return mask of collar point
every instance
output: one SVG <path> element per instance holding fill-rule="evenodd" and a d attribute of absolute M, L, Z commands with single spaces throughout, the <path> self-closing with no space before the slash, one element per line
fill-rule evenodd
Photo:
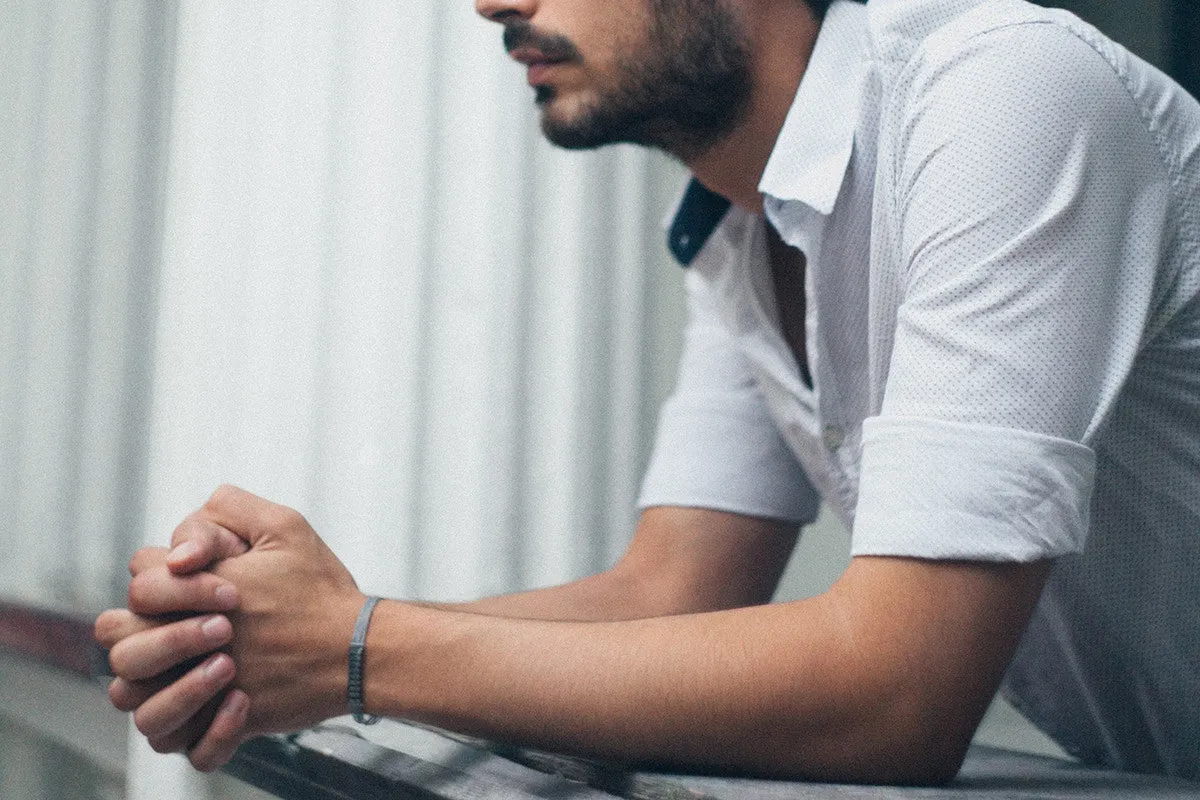
<path fill-rule="evenodd" d="M 703 248 L 709 237 L 724 217 L 731 205 L 729 200 L 709 190 L 693 177 L 687 188 L 668 231 L 668 249 L 679 264 L 685 267 L 689 266 Z"/>

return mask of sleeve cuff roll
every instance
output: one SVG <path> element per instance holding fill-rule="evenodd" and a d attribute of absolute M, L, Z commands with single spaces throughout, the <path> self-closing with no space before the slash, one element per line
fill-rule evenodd
<path fill-rule="evenodd" d="M 1030 561 L 1082 551 L 1086 540 L 1096 459 L 1091 449 L 1075 442 L 1020 430 L 911 417 L 871 418 L 864 423 L 862 469 L 852 540 L 853 555 L 887 555 L 950 560 Z"/>

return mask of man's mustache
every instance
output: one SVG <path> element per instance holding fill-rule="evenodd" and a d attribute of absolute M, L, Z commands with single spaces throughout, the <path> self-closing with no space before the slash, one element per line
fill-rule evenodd
<path fill-rule="evenodd" d="M 561 35 L 538 32 L 528 20 L 518 20 L 511 22 L 506 22 L 503 34 L 503 42 L 506 52 L 510 53 L 517 48 L 529 48 L 537 51 L 549 61 L 564 61 L 577 59 L 579 55 L 577 48 L 570 40 Z"/>

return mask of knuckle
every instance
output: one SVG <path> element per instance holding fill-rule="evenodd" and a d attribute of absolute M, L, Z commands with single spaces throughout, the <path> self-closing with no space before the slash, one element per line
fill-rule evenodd
<path fill-rule="evenodd" d="M 194 768 L 202 772 L 212 772 L 230 760 L 233 748 L 228 743 L 224 741 L 210 728 L 191 749 L 188 754 L 189 760 Z"/>
<path fill-rule="evenodd" d="M 117 634 L 120 624 L 115 610 L 108 610 L 101 613 L 97 618 L 93 627 L 93 637 L 100 645 L 110 646 L 116 642 Z"/>
<path fill-rule="evenodd" d="M 167 550 L 161 547 L 146 547 L 138 550 L 131 558 L 129 564 L 129 571 L 131 576 L 135 576 L 147 570 L 164 562 Z"/>
<path fill-rule="evenodd" d="M 114 675 L 121 677 L 127 674 L 127 663 L 126 652 L 127 648 L 123 647 L 120 642 L 109 651 L 108 659 L 110 668 Z"/>
<path fill-rule="evenodd" d="M 182 748 L 185 744 L 181 739 L 177 727 L 171 723 L 171 718 L 160 710 L 149 711 L 146 706 L 133 713 L 134 726 L 155 746 L 156 752 L 164 753 L 175 752 Z"/>
<path fill-rule="evenodd" d="M 152 601 L 154 596 L 149 580 L 144 572 L 133 578 L 130 583 L 127 596 L 129 608 L 133 610 L 148 608 Z"/>
<path fill-rule="evenodd" d="M 193 532 L 197 525 L 197 520 L 194 514 L 187 517 L 175 527 L 172 533 L 170 541 L 171 547 L 175 547 L 182 542 L 193 538 Z"/>
<path fill-rule="evenodd" d="M 220 526 L 211 520 L 197 513 L 190 516 L 176 528 L 172 536 L 171 544 L 172 548 L 184 543 L 193 543 L 202 550 L 209 549 L 219 536 Z"/>
<path fill-rule="evenodd" d="M 176 752 L 179 748 L 174 741 L 168 738 L 148 738 L 148 742 L 152 750 L 160 754 L 168 754 Z"/>
<path fill-rule="evenodd" d="M 143 571 L 130 582 L 128 593 L 128 606 L 131 611 L 148 616 L 154 616 L 165 612 L 193 610 L 198 601 L 197 590 L 203 588 L 204 579 L 197 579 L 198 576 L 172 576 L 165 566 L 157 566 L 152 570 Z"/>
<path fill-rule="evenodd" d="M 115 708 L 122 712 L 132 712 L 137 710 L 145 698 L 142 693 L 135 684 L 120 678 L 116 678 L 110 683 L 108 693 L 110 701 Z"/>
<path fill-rule="evenodd" d="M 215 771 L 222 763 L 213 755 L 198 749 L 194 749 L 188 755 L 189 761 L 194 769 L 203 773 L 209 773 Z"/>
<path fill-rule="evenodd" d="M 156 721 L 143 707 L 133 713 L 133 723 L 137 730 L 153 742 L 162 740 L 161 739 Z"/>
<path fill-rule="evenodd" d="M 125 687 L 125 682 L 119 678 L 115 678 L 109 683 L 108 690 L 108 696 L 112 705 L 120 711 L 126 712 L 133 709 L 125 707 L 128 699 Z"/>
<path fill-rule="evenodd" d="M 306 526 L 307 522 L 301 513 L 294 509 L 284 506 L 276 506 L 266 513 L 266 521 L 271 528 L 279 530 L 294 530 Z"/>
<path fill-rule="evenodd" d="M 205 508 L 210 509 L 220 507 L 229 502 L 240 490 L 230 484 L 220 484 L 213 492 L 205 503 Z"/>
<path fill-rule="evenodd" d="M 112 692 L 110 692 L 110 700 L 115 709 L 124 713 L 134 712 L 140 705 L 134 700 L 136 699 L 122 695 L 114 697 Z"/>
<path fill-rule="evenodd" d="M 245 552 L 250 548 L 246 540 L 226 528 L 219 526 L 214 526 L 213 539 L 214 547 L 219 546 L 228 555 L 233 555 Z"/>
<path fill-rule="evenodd" d="M 212 685 L 212 681 L 205 675 L 198 676 L 194 673 L 179 682 L 177 701 L 181 707 L 192 709 L 199 709 L 212 699 L 218 688 Z"/>
<path fill-rule="evenodd" d="M 203 549 L 211 549 L 212 545 L 218 540 L 221 528 L 217 523 L 208 520 L 204 520 L 203 524 L 198 524 L 188 539 Z"/>
<path fill-rule="evenodd" d="M 202 646 L 202 635 L 197 623 L 190 620 L 182 624 L 175 624 L 167 627 L 163 632 L 163 640 L 164 650 L 176 655 L 185 656 L 199 651 Z"/>

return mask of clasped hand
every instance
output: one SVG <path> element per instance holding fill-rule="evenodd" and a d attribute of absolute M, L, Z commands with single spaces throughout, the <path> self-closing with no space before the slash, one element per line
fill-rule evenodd
<path fill-rule="evenodd" d="M 121 711 L 132 711 L 135 725 L 158 753 L 186 751 L 193 767 L 206 772 L 226 763 L 243 738 L 261 733 L 299 729 L 344 712 L 346 705 L 346 649 L 363 597 L 350 574 L 299 513 L 233 487 L 223 486 L 174 530 L 170 548 L 145 548 L 133 556 L 127 609 L 107 610 L 96 619 L 95 639 L 110 650 L 110 664 L 116 677 L 109 686 L 110 701 Z"/>

